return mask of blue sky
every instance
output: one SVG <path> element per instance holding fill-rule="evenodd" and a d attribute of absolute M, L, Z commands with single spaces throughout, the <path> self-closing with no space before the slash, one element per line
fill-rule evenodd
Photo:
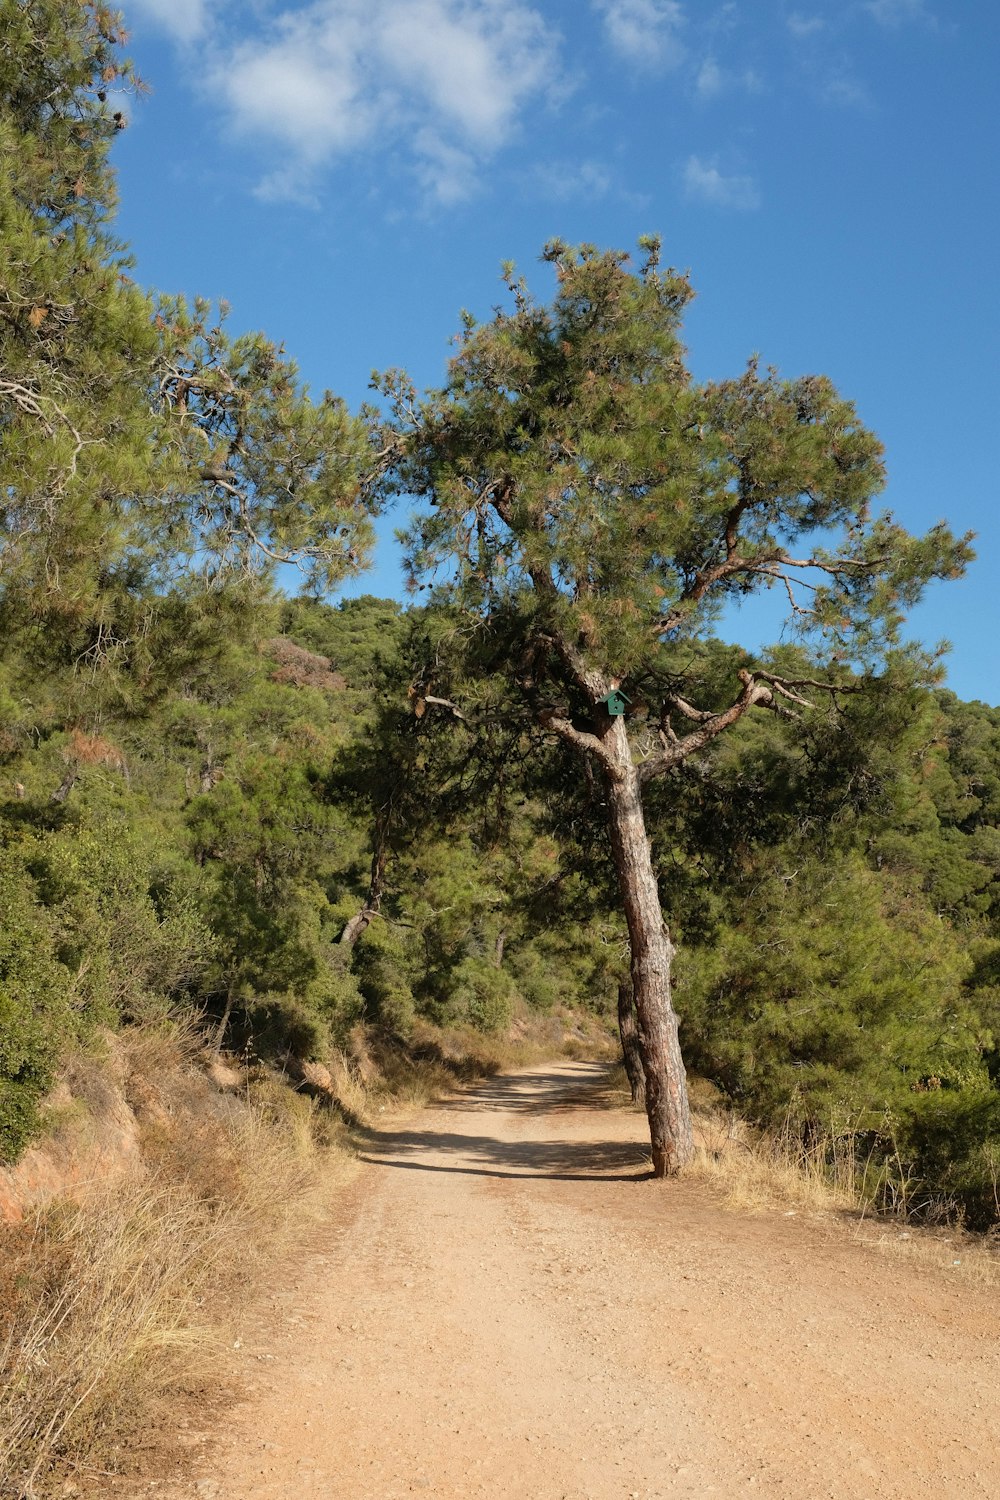
<path fill-rule="evenodd" d="M 682 0 L 263 0 L 133 0 L 125 6 L 131 51 L 151 92 L 137 103 L 117 151 L 122 200 L 121 235 L 134 246 L 140 279 L 161 289 L 228 299 L 234 328 L 260 327 L 287 346 L 311 386 L 362 401 L 372 367 L 405 366 L 421 385 L 439 382 L 461 306 L 485 316 L 500 299 L 499 262 L 511 257 L 544 294 L 539 249 L 550 236 L 629 248 L 644 231 L 662 234 L 666 261 L 689 270 L 698 293 L 685 330 L 696 377 L 736 375 L 752 351 L 787 374 L 828 373 L 886 443 L 891 479 L 884 503 L 913 531 L 946 517 L 955 529 L 977 531 L 980 558 L 964 581 L 936 586 L 913 618 L 913 633 L 930 642 L 950 638 L 949 684 L 962 695 L 1000 703 L 1000 297 L 1000 185 L 996 93 L 1000 48 L 1000 7 L 971 0 L 749 0 L 716 4 Z M 388 523 L 375 566 L 355 592 L 400 593 L 401 577 Z M 725 632 L 756 645 L 770 627 L 756 614 Z"/>

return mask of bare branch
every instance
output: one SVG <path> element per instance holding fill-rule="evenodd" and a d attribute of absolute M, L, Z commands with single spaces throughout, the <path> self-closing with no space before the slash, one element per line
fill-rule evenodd
<path fill-rule="evenodd" d="M 28 414 L 33 416 L 41 422 L 48 436 L 54 436 L 54 430 L 46 417 L 42 404 L 43 398 L 29 387 L 15 381 L 0 379 L 0 397 L 7 397 L 15 405 Z"/>
<path fill-rule="evenodd" d="M 425 694 L 421 696 L 426 704 L 445 707 L 450 711 L 455 718 L 463 722 L 468 722 L 467 717 L 452 700 L 441 697 Z"/>
<path fill-rule="evenodd" d="M 711 711 L 699 710 L 677 695 L 672 695 L 667 700 L 666 707 L 668 712 L 675 709 L 685 717 L 695 722 L 706 722 L 714 716 Z M 664 724 L 664 728 L 668 727 Z"/>
<path fill-rule="evenodd" d="M 810 688 L 832 694 L 843 693 L 857 694 L 866 691 L 862 683 L 838 683 L 809 678 L 792 679 L 770 673 L 761 669 L 755 669 L 755 677 L 772 685 L 780 691 L 802 688 Z M 815 707 L 804 699 L 796 699 L 807 707 Z"/>
<path fill-rule="evenodd" d="M 711 743 L 716 737 L 738 720 L 756 704 L 771 708 L 775 708 L 772 691 L 767 684 L 756 680 L 753 674 L 744 669 L 738 674 L 743 686 L 740 696 L 726 709 L 716 714 L 708 714 L 699 720 L 699 727 L 687 735 L 665 746 L 658 754 L 651 756 L 638 767 L 639 781 L 644 784 L 676 766 Z"/>
<path fill-rule="evenodd" d="M 613 756 L 600 738 L 593 734 L 579 730 L 567 719 L 559 716 L 553 711 L 542 711 L 538 717 L 542 726 L 574 746 L 577 750 L 586 755 L 591 755 L 600 760 L 606 771 L 617 779 L 618 768 Z"/>
<path fill-rule="evenodd" d="M 73 451 L 61 475 L 52 474 L 52 487 L 55 494 L 60 493 L 68 480 L 72 479 L 76 472 L 78 460 L 86 442 L 61 406 L 50 396 L 42 394 L 20 382 L 0 378 L 0 399 L 7 398 L 20 410 L 40 422 L 47 437 L 51 439 L 56 436 L 56 429 L 46 412 L 53 413 L 58 422 L 69 434 L 73 442 Z"/>
<path fill-rule="evenodd" d="M 855 559 L 843 557 L 837 557 L 828 562 L 812 557 L 797 560 L 783 555 L 775 559 L 779 566 L 800 569 L 813 569 L 835 576 L 848 569 L 856 569 L 860 571 L 869 571 L 888 566 L 891 560 L 887 555 L 869 559 Z"/>
<path fill-rule="evenodd" d="M 787 699 L 811 710 L 815 705 L 779 680 L 774 678 L 768 678 L 775 691 Z"/>
<path fill-rule="evenodd" d="M 687 606 L 698 603 L 715 584 L 742 573 L 765 575 L 779 579 L 784 583 L 792 609 L 797 614 L 812 614 L 793 598 L 792 583 L 782 569 L 793 569 L 802 571 L 813 570 L 838 578 L 852 570 L 858 573 L 876 571 L 888 565 L 890 559 L 886 556 L 863 559 L 840 557 L 826 560 L 815 557 L 793 558 L 779 551 L 750 558 L 737 552 L 738 535 L 736 529 L 740 517 L 748 507 L 748 503 L 741 502 L 728 513 L 724 537 L 726 556 L 724 561 L 698 569 L 682 592 L 678 604 L 654 621 L 653 630 L 659 635 L 668 633 L 682 623 L 688 612 Z M 813 587 L 804 579 L 795 579 L 796 586 Z"/>
<path fill-rule="evenodd" d="M 813 616 L 815 612 L 799 605 L 794 593 L 791 580 L 786 573 L 777 568 L 766 568 L 761 570 L 769 576 L 780 580 L 784 586 L 792 612 L 796 615 Z M 813 586 L 802 580 L 795 580 L 799 584 L 810 588 Z"/>

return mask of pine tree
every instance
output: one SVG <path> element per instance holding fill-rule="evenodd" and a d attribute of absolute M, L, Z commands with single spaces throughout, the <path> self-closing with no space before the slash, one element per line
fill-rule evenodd
<path fill-rule="evenodd" d="M 469 639 L 490 637 L 515 697 L 541 727 L 576 752 L 585 774 L 600 779 L 607 829 L 631 946 L 631 978 L 645 1069 L 654 1176 L 678 1171 L 693 1154 L 690 1118 L 671 990 L 673 946 L 663 915 L 644 819 L 644 787 L 702 753 L 752 709 L 808 713 L 809 697 L 855 672 L 875 672 L 898 647 L 903 616 L 929 579 L 960 573 L 970 551 L 941 525 L 920 539 L 869 508 L 884 479 L 881 445 L 825 377 L 784 380 L 752 362 L 740 379 L 699 386 L 689 377 L 679 337 L 681 315 L 692 294 L 685 277 L 658 269 L 659 242 L 646 239 L 644 264 L 633 274 L 623 254 L 551 244 L 544 253 L 559 281 L 551 306 L 538 304 L 509 267 L 505 275 L 514 306 L 480 327 L 467 314 L 445 387 L 420 400 L 406 377 L 394 372 L 381 382 L 393 411 L 379 441 L 396 447 L 392 486 L 427 502 L 409 529 L 410 561 L 415 580 L 445 570 L 444 593 L 467 614 Z M 819 640 L 830 675 L 812 681 L 747 663 L 706 695 L 674 646 L 705 631 L 723 604 L 768 587 L 787 595 L 792 623 Z"/>
<path fill-rule="evenodd" d="M 126 256 L 109 231 L 114 211 L 114 182 L 107 155 L 122 118 L 109 101 L 109 93 L 129 82 L 131 69 L 119 56 L 120 36 L 114 14 L 102 6 L 3 1 L 0 10 L 0 429 L 0 582 L 7 635 L 15 624 L 47 615 L 71 626 L 91 605 L 99 571 L 122 549 L 118 496 L 133 496 L 151 488 L 154 454 L 149 395 L 158 344 L 148 300 L 130 281 Z"/>
<path fill-rule="evenodd" d="M 299 567 L 307 584 L 321 592 L 360 569 L 371 542 L 370 456 L 364 428 L 333 395 L 312 402 L 282 348 L 260 334 L 232 337 L 207 302 L 152 297 L 135 286 L 128 252 L 113 235 L 116 195 L 109 148 L 126 119 L 114 102 L 134 81 L 117 15 L 95 0 L 0 0 L 0 625 L 8 644 L 20 630 L 33 633 L 32 649 L 48 648 L 94 666 L 120 660 L 148 630 L 150 609 L 135 605 L 193 577 L 218 588 L 235 581 L 272 576 L 283 563 Z"/>
<path fill-rule="evenodd" d="M 365 427 L 332 395 L 313 402 L 283 349 L 259 333 L 233 337 L 207 302 L 152 297 L 136 286 L 127 249 L 114 236 L 116 188 L 109 152 L 125 122 L 120 91 L 136 87 L 117 13 L 95 0 L 0 0 L 0 759 L 13 770 L 0 816 L 0 911 L 10 939 L 0 944 L 0 1153 L 22 1144 L 59 1051 L 91 1024 L 127 1015 L 147 982 L 150 955 L 199 951 L 204 924 L 173 922 L 172 880 L 154 867 L 179 860 L 161 829 L 149 830 L 141 796 L 122 814 L 120 799 L 131 770 L 120 740 L 178 684 L 219 665 L 225 643 L 267 627 L 270 588 L 280 566 L 297 566 L 309 586 L 322 591 L 362 566 L 371 540 L 371 457 Z M 294 890 L 294 917 L 278 927 L 284 948 L 266 981 L 276 986 L 313 976 L 322 942 L 303 937 L 323 903 Z M 311 815 L 305 769 L 297 764 L 277 791 L 263 776 L 246 800 L 269 809 L 276 795 Z M 288 855 L 277 816 L 267 872 L 285 878 Z M 248 889 L 267 915 L 273 909 L 258 891 L 252 870 Z M 157 960 L 167 993 L 171 964 Z M 128 817 L 144 828 L 133 840 Z M 237 850 L 231 866 L 246 875 Z"/>

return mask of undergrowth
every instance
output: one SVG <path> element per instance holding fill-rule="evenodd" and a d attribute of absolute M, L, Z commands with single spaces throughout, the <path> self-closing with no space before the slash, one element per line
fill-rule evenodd
<path fill-rule="evenodd" d="M 743 1212 L 779 1211 L 787 1215 L 835 1216 L 848 1225 L 853 1239 L 878 1253 L 930 1271 L 943 1271 L 953 1280 L 982 1287 L 1000 1287 L 1000 1257 L 997 1233 L 967 1230 L 959 1206 L 951 1200 L 910 1196 L 904 1170 L 899 1162 L 876 1163 L 868 1145 L 868 1132 L 856 1135 L 846 1128 L 817 1134 L 806 1143 L 792 1131 L 758 1132 L 737 1119 L 701 1110 L 696 1113 L 697 1156 L 690 1172 L 720 1188 L 731 1207 Z"/>

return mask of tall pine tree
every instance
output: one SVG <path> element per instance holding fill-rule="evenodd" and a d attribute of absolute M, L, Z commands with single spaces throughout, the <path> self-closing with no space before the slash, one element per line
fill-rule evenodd
<path fill-rule="evenodd" d="M 751 710 L 808 711 L 808 695 L 843 682 L 847 667 L 874 673 L 898 647 L 902 619 L 929 579 L 960 573 L 970 549 L 941 525 L 920 539 L 869 508 L 884 479 L 881 445 L 825 377 L 783 380 L 753 363 L 737 380 L 698 386 L 685 368 L 679 321 L 692 293 L 685 277 L 658 269 L 658 241 L 644 241 L 645 263 L 633 274 L 624 255 L 553 243 L 545 253 L 559 280 L 552 305 L 540 305 L 508 270 L 513 307 L 480 327 L 467 315 L 445 387 L 420 400 L 404 375 L 392 374 L 382 383 L 393 409 L 382 442 L 397 445 L 392 486 L 426 501 L 409 531 L 411 567 L 419 579 L 445 572 L 444 592 L 467 614 L 469 639 L 492 636 L 513 693 L 535 721 L 579 756 L 581 772 L 600 780 L 606 823 L 630 940 L 632 985 L 643 1057 L 654 1175 L 667 1176 L 689 1161 L 693 1148 L 686 1086 L 671 995 L 672 943 L 664 917 L 644 819 L 643 788 L 702 752 Z M 705 632 L 722 605 L 767 587 L 786 595 L 792 622 L 813 639 L 830 672 L 813 682 L 746 664 L 707 698 L 675 644 Z"/>

